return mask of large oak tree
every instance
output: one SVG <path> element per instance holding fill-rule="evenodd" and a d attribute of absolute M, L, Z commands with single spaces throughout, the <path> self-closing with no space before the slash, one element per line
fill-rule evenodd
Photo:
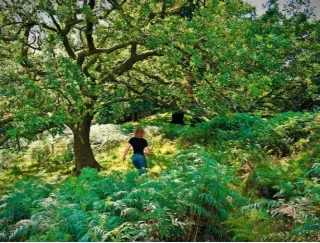
<path fill-rule="evenodd" d="M 12 122 L 14 129 L 10 129 L 1 139 L 2 143 L 8 139 L 9 135 L 13 137 L 55 128 L 62 129 L 66 125 L 71 129 L 74 135 L 74 147 L 76 167 L 78 171 L 87 166 L 100 169 L 99 163 L 95 159 L 90 144 L 90 127 L 95 114 L 104 107 L 139 97 L 149 98 L 161 103 L 166 103 L 156 98 L 160 95 L 145 91 L 153 84 L 145 82 L 141 79 L 130 77 L 130 71 L 142 62 L 146 66 L 152 65 L 164 56 L 170 40 L 166 38 L 171 36 L 166 29 L 169 22 L 173 24 L 176 13 L 180 11 L 184 3 L 176 5 L 165 1 L 93 1 L 49 1 L 45 0 L 33 1 L 13 1 L 7 0 L 0 3 L 1 17 L 1 84 L 4 88 L 1 92 L 1 102 L 6 102 L 7 116 L 3 115 L 2 123 Z M 152 82 L 160 82 L 155 75 Z M 139 72 L 141 77 L 147 74 Z"/>
<path fill-rule="evenodd" d="M 0 124 L 6 131 L 0 135 L 0 146 L 11 137 L 17 137 L 40 132 L 48 129 L 52 132 L 62 131 L 66 125 L 73 131 L 76 168 L 80 170 L 86 166 L 101 168 L 95 159 L 90 144 L 90 127 L 95 115 L 106 109 L 112 109 L 116 112 L 117 104 L 140 99 L 152 100 L 166 109 L 179 110 L 199 117 L 204 115 L 208 117 L 227 112 L 261 111 L 267 113 L 271 110 L 290 110 L 290 100 L 300 100 L 312 107 L 319 97 L 317 86 L 319 79 L 319 23 L 311 20 L 308 13 L 294 12 L 303 3 L 293 2 L 289 7 L 289 17 L 281 13 L 276 1 L 270 1 L 269 9 L 265 15 L 258 17 L 251 6 L 239 0 L 220 1 L 160 0 L 139 1 L 135 0 L 65 1 L 52 0 L 24 1 L 5 0 L 0 2 L 0 55 L 0 73 L 1 77 L 0 98 L 1 115 Z"/>

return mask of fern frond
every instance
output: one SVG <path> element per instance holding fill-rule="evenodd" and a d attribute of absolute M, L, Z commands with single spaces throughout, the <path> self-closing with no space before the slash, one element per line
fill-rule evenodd
<path fill-rule="evenodd" d="M 121 217 L 126 218 L 130 220 L 134 220 L 139 218 L 139 216 L 141 213 L 138 209 L 134 208 L 131 208 L 130 207 L 123 209 L 121 212 Z"/>
<path fill-rule="evenodd" d="M 33 221 L 31 220 L 19 220 L 21 221 L 17 222 L 15 227 L 10 233 L 9 240 L 12 241 L 25 239 L 28 235 L 30 231 L 32 226 L 33 226 Z"/>
<path fill-rule="evenodd" d="M 202 206 L 193 204 L 192 206 L 191 204 L 191 211 L 198 215 L 203 216 L 210 218 L 212 217 L 212 213 L 203 207 Z"/>

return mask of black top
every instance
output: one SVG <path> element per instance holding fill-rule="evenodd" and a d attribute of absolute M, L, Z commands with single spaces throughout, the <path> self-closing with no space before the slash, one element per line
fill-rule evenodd
<path fill-rule="evenodd" d="M 143 138 L 131 137 L 133 138 L 130 138 L 129 142 L 132 146 L 134 151 L 134 154 L 144 154 L 144 148 L 148 146 L 148 145 L 147 141 Z"/>

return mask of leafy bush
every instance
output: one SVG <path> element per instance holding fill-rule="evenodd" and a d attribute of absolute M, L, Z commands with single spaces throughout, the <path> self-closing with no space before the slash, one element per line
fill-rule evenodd
<path fill-rule="evenodd" d="M 46 142 L 41 140 L 37 140 L 37 141 L 32 142 L 29 148 L 29 151 L 30 159 L 39 163 L 43 162 L 48 159 L 49 155 L 51 154 L 51 150 L 50 145 Z"/>

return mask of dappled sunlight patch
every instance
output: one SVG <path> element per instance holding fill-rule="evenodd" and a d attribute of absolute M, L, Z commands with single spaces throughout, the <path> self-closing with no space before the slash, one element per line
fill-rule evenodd
<path fill-rule="evenodd" d="M 10 189 L 12 189 L 12 182 L 13 182 L 15 178 L 12 177 L 10 171 L 4 171 L 0 172 L 0 194 L 1 194 L 5 192 Z"/>
<path fill-rule="evenodd" d="M 163 113 L 149 116 L 140 120 L 139 122 L 140 124 L 149 125 L 157 125 L 170 124 L 171 122 L 172 117 L 172 113 L 166 112 L 168 113 Z M 184 120 L 185 124 L 190 124 L 192 119 L 192 116 L 185 114 L 184 116 Z M 131 123 L 129 124 L 133 124 L 135 123 Z"/>
<path fill-rule="evenodd" d="M 122 164 L 123 165 L 119 164 L 121 165 L 117 165 L 111 166 L 113 165 L 106 167 L 108 166 L 103 166 L 102 171 L 101 170 L 102 175 L 107 175 L 115 171 L 121 172 L 125 172 L 129 170 L 129 166 Z"/>
<path fill-rule="evenodd" d="M 120 145 L 107 152 L 96 153 L 96 157 L 97 161 L 107 170 L 113 171 L 114 170 L 121 171 L 125 171 L 129 169 L 128 158 L 130 158 L 130 154 L 127 155 L 127 159 L 125 163 L 122 162 L 122 157 L 125 147 L 127 143 L 125 142 L 121 142 Z"/>
<path fill-rule="evenodd" d="M 168 167 L 164 166 L 162 167 L 158 165 L 156 165 L 149 169 L 150 172 L 155 173 L 159 173 L 166 169 Z"/>
<path fill-rule="evenodd" d="M 174 144 L 167 142 L 169 143 L 166 143 L 162 146 L 160 147 L 158 151 L 162 154 L 166 155 L 173 154 L 177 152 L 177 149 L 175 145 Z"/>
<path fill-rule="evenodd" d="M 47 173 L 40 173 L 36 176 L 40 179 L 39 180 L 45 181 L 47 183 L 53 184 L 58 183 L 65 180 L 66 179 L 71 176 L 71 170 L 67 173 L 62 173 L 62 171 L 59 171 Z M 65 169 L 64 172 L 66 172 Z"/>
<path fill-rule="evenodd" d="M 153 115 L 148 117 L 141 120 L 141 122 L 150 122 L 148 123 L 157 122 L 170 122 L 171 117 L 171 113 L 163 113 L 161 114 Z"/>
<path fill-rule="evenodd" d="M 151 158 L 147 157 L 149 169 L 154 168 L 152 172 L 157 173 L 166 169 L 172 158 L 172 156 L 178 152 L 175 142 L 163 138 L 161 132 L 160 128 L 156 126 L 146 126 L 146 130 L 147 134 L 146 139 L 152 154 Z M 127 155 L 125 163 L 122 162 L 122 156 L 124 152 L 127 142 L 132 135 L 131 133 L 127 135 L 127 140 L 123 140 L 119 142 L 118 146 L 114 147 L 108 151 L 104 150 L 95 150 L 95 156 L 97 160 L 106 170 L 111 171 L 126 171 L 134 168 L 132 164 L 131 158 L 133 154 L 132 148 Z"/>

